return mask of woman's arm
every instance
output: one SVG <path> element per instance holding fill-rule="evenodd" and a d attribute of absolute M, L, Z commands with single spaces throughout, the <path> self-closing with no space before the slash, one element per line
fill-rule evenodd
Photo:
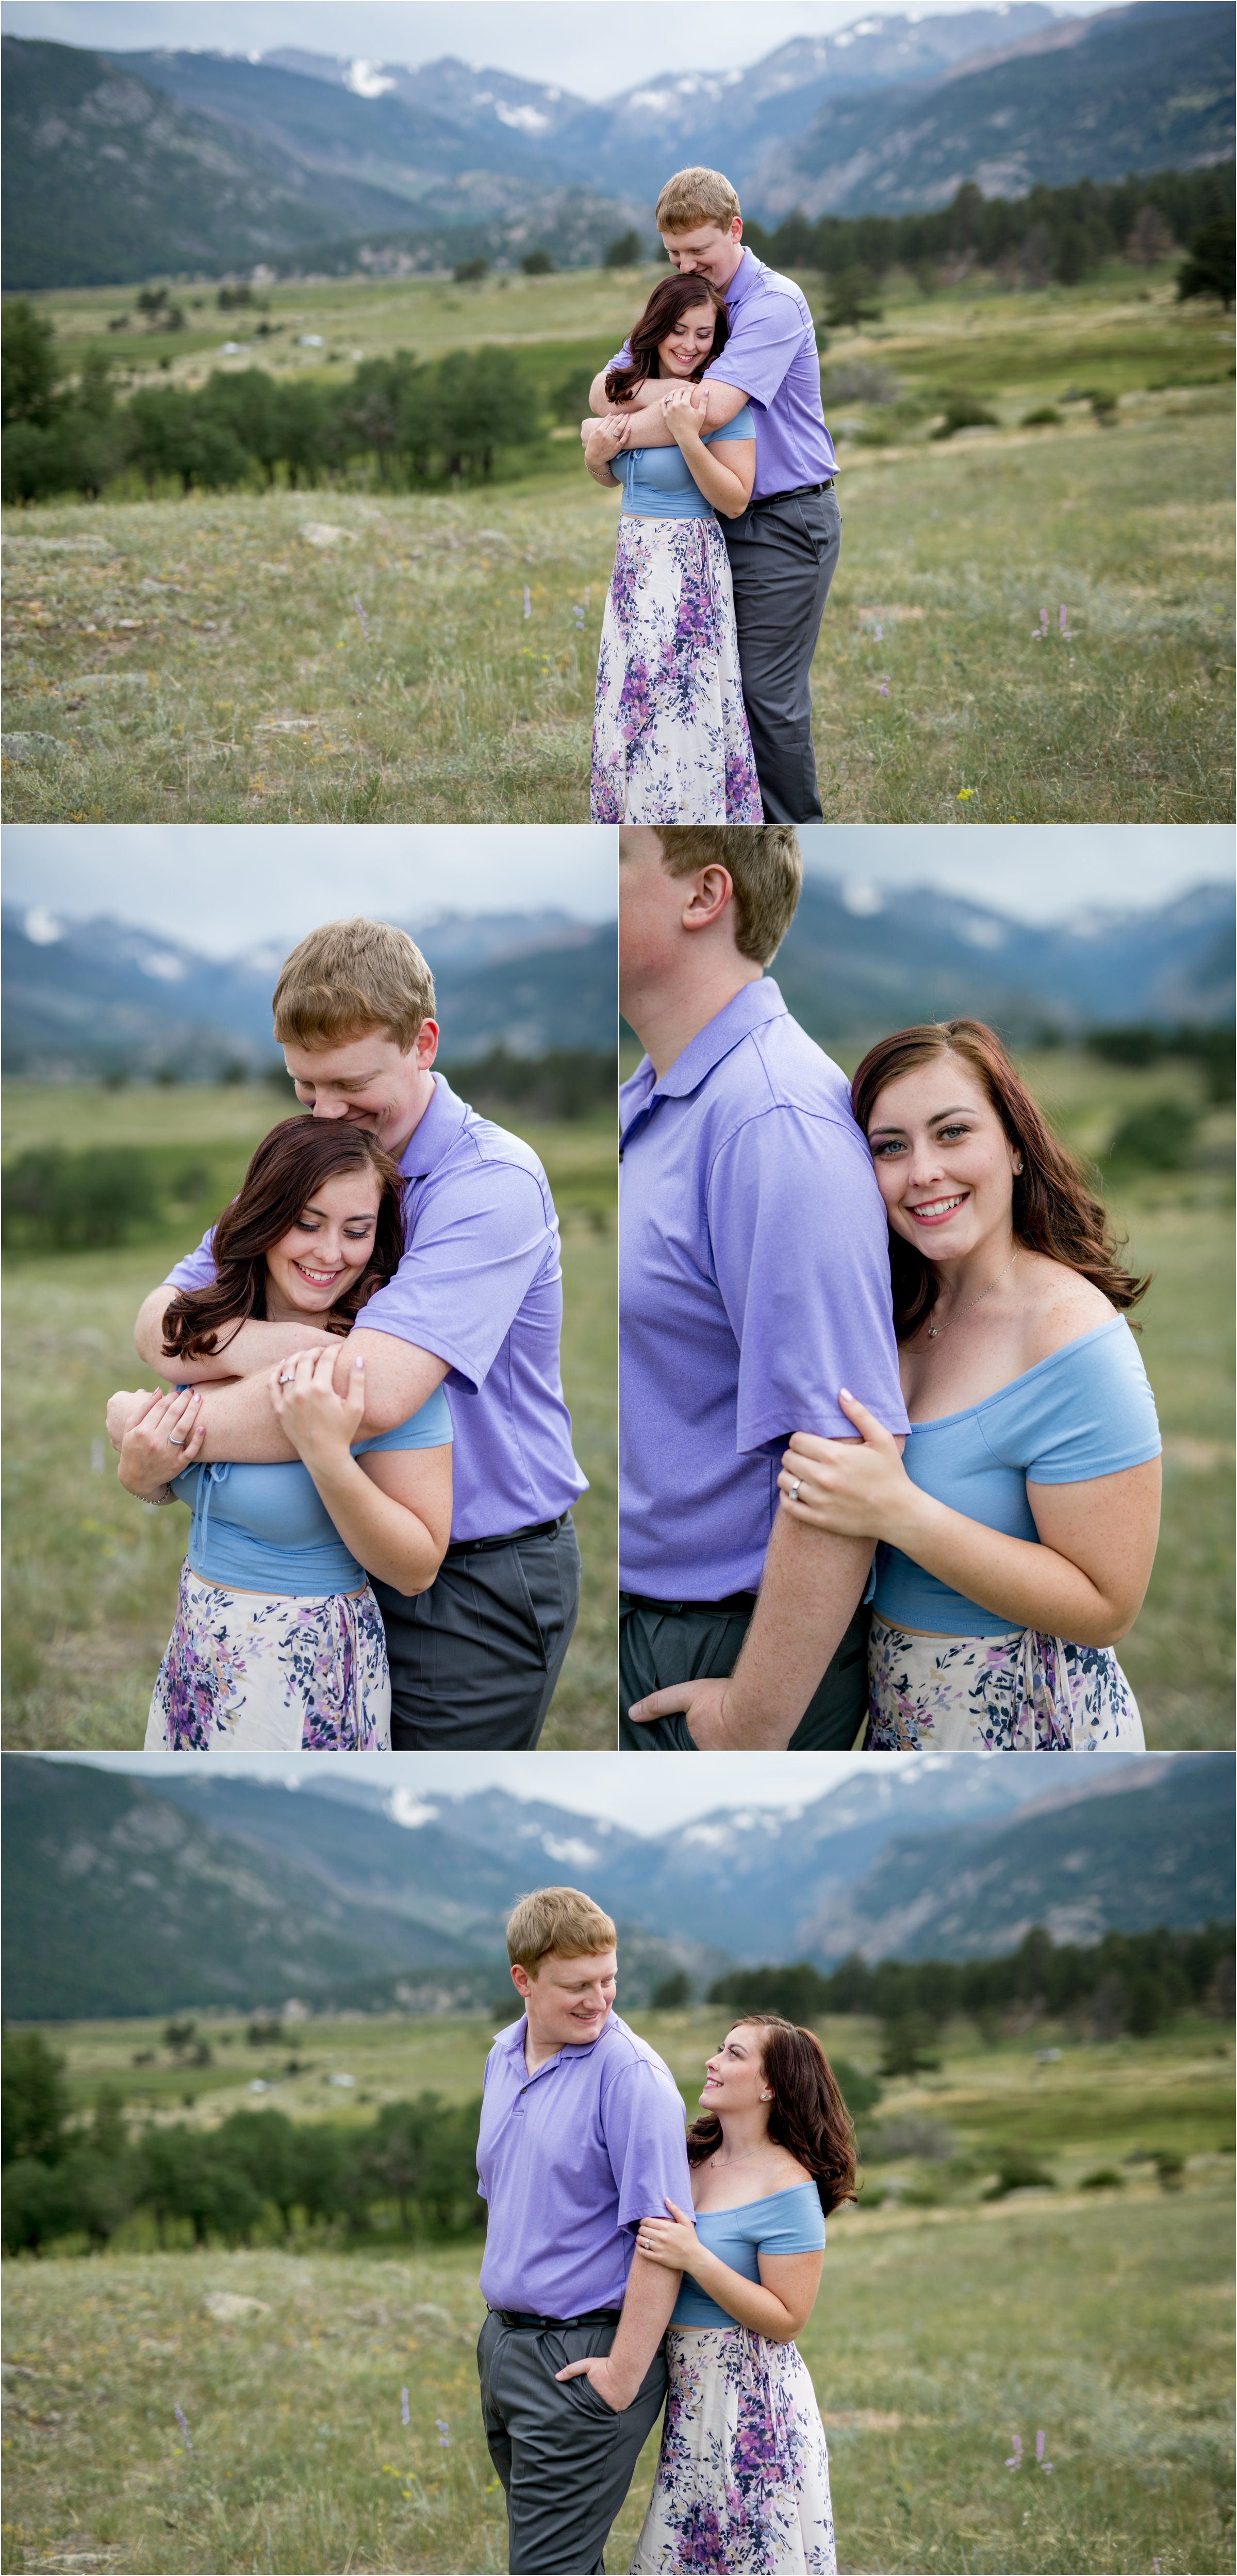
<path fill-rule="evenodd" d="M 426 1591 L 435 1579 L 448 1543 L 451 1513 L 451 1450 L 447 1445 L 432 1450 L 371 1452 L 362 1460 L 352 1458 L 349 1444 L 357 1435 L 365 1408 L 364 1359 L 356 1357 L 346 1398 L 336 1396 L 332 1385 L 334 1354 L 305 1354 L 288 1363 L 288 1379 L 278 1363 L 268 1379 L 271 1403 L 280 1424 L 305 1465 L 341 1539 L 366 1570 L 408 1597 Z"/>
<path fill-rule="evenodd" d="M 640 2250 L 653 2262 L 690 2275 L 705 2294 L 737 2322 L 771 2341 L 788 2342 L 801 2330 L 811 2312 L 819 2286 L 824 2251 L 773 2257 L 758 2253 L 759 2285 L 733 2270 L 701 2244 L 691 2221 L 667 2198 L 666 2206 L 674 2212 L 674 2222 L 651 2219 L 641 2223 L 638 2239 Z"/>
<path fill-rule="evenodd" d="M 726 462 L 702 441 L 708 425 L 707 401 L 702 400 L 699 389 L 679 387 L 664 397 L 661 407 L 663 417 L 693 477 L 704 496 L 724 517 L 738 516 L 747 508 L 753 487 L 755 467 L 755 440 L 750 438 L 726 442 Z"/>
<path fill-rule="evenodd" d="M 779 1477 L 785 1511 L 821 1529 L 882 1539 L 954 1590 L 1015 1626 L 1033 1628 L 1096 1648 L 1115 1645 L 1128 1633 L 1142 1604 L 1155 1556 L 1159 1522 L 1160 1462 L 1157 1458 L 1105 1477 L 1059 1486 L 1027 1484 L 1028 1502 L 1041 1538 L 1037 1545 L 993 1530 L 939 1502 L 912 1484 L 890 1435 L 844 1390 L 842 1406 L 861 1434 L 860 1441 L 825 1441 L 808 1434 L 794 1434 Z M 798 1478 L 799 1499 L 791 1501 L 788 1488 Z"/>

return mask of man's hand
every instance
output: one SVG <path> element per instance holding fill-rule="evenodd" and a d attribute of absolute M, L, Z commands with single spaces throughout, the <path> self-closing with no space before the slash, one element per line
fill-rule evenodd
<path fill-rule="evenodd" d="M 681 1713 L 686 1717 L 689 1734 L 699 1749 L 733 1749 L 741 1740 L 733 1736 L 726 1722 L 726 1704 L 731 1685 L 730 1679 L 700 1678 L 667 1687 L 632 1705 L 627 1714 L 633 1724 L 647 1723 L 663 1716 Z"/>
<path fill-rule="evenodd" d="M 631 2384 L 614 2373 L 610 2355 L 599 2355 L 571 2363 L 554 2375 L 560 2383 L 581 2376 L 586 2376 L 607 2405 L 617 2413 L 625 2411 L 634 2402 L 640 2383 Z"/>

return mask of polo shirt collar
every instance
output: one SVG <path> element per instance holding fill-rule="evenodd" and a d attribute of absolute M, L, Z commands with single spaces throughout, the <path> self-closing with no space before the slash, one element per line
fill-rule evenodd
<path fill-rule="evenodd" d="M 616 2016 L 612 2008 L 593 2042 L 583 2044 L 565 2043 L 555 2055 L 529 2074 L 525 2057 L 527 2018 L 526 2014 L 508 2030 L 498 2035 L 498 2044 L 513 2062 L 518 2061 L 518 2068 L 523 2080 L 530 2083 L 565 2060 L 585 2059 L 604 2043 L 617 2025 Z"/>
<path fill-rule="evenodd" d="M 455 1095 L 445 1077 L 435 1073 L 433 1096 L 400 1158 L 400 1169 L 407 1180 L 420 1180 L 428 1175 L 456 1141 L 464 1126 L 468 1113 L 466 1104 Z"/>
<path fill-rule="evenodd" d="M 748 1034 L 776 1018 L 787 1015 L 787 1008 L 776 982 L 766 976 L 741 987 L 728 1004 L 698 1032 L 664 1076 L 654 1086 L 649 1098 L 660 1096 L 683 1097 L 689 1095 Z"/>
<path fill-rule="evenodd" d="M 745 243 L 741 261 L 724 295 L 725 304 L 742 302 L 764 271 L 765 265 Z"/>

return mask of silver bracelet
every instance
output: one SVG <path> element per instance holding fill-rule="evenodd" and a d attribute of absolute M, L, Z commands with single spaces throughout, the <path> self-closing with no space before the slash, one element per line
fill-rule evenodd
<path fill-rule="evenodd" d="M 140 1497 L 142 1509 L 153 1510 L 175 1504 L 177 1498 L 170 1486 L 165 1486 L 163 1490 L 153 1497 Z"/>

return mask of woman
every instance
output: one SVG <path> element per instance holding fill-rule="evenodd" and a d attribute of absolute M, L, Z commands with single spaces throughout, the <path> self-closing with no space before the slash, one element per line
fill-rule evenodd
<path fill-rule="evenodd" d="M 869 1680 L 868 1748 L 1084 1749 L 1143 1746 L 1139 1709 L 1113 1650 L 1140 1611 L 1159 1534 L 1160 1442 L 1152 1393 L 1124 1315 L 1150 1284 L 1122 1266 L 1111 1223 L 1074 1157 L 1056 1141 L 994 1032 L 976 1021 L 910 1028 L 879 1043 L 860 1064 L 851 1089 L 855 1115 L 867 1135 L 888 1214 L 894 1311 L 911 1432 L 904 1451 L 844 1389 L 842 1407 L 862 1437 L 843 1443 L 794 1434 L 779 1480 L 788 1511 L 816 1528 L 878 1538 Z"/>
<path fill-rule="evenodd" d="M 695 2222 L 670 2202 L 671 2220 L 642 2220 L 637 2241 L 649 2261 L 684 2275 L 666 2338 L 669 2385 L 655 2485 L 632 2565 L 633 2571 L 708 2570 L 735 2576 L 831 2575 L 836 2565 L 825 2436 L 811 2378 L 793 2340 L 811 2313 L 820 2281 L 827 2214 L 855 2195 L 854 2133 L 833 2076 L 814 2034 L 774 2015 L 757 2015 L 736 2024 L 707 2066 L 701 2113 L 687 2135 Z"/>
<path fill-rule="evenodd" d="M 200 1463 L 204 1430 L 197 1387 L 134 1398 L 120 1453 L 120 1482 L 150 1503 L 185 1501 L 193 1514 L 175 1624 L 156 1682 L 145 1740 L 147 1748 L 200 1751 L 241 1746 L 353 1751 L 386 1748 L 390 1740 L 390 1685 L 382 1617 L 366 1576 L 373 1573 L 410 1596 L 432 1584 L 447 1544 L 451 1512 L 451 1416 L 441 1388 L 412 1418 L 383 1435 L 357 1441 L 365 1400 L 363 1361 L 355 1362 L 344 1398 L 333 1390 L 336 1350 L 318 1344 L 272 1368 L 268 1379 L 273 1409 L 299 1460 L 269 1465 Z M 169 1361 L 217 1358 L 224 1378 L 229 1332 L 249 1318 L 304 1322 L 345 1337 L 360 1307 L 397 1269 L 404 1247 L 400 1169 L 364 1129 L 295 1115 L 274 1129 L 256 1150 L 239 1193 L 214 1229 L 215 1282 L 173 1295 L 163 1325 Z"/>
<path fill-rule="evenodd" d="M 729 561 L 716 514 L 737 517 L 750 502 L 755 470 L 754 421 L 746 403 L 729 426 L 705 432 L 706 398 L 691 391 L 728 337 L 725 308 L 716 290 L 699 276 L 673 276 L 659 283 L 629 338 L 629 360 L 605 377 L 611 412 L 582 426 L 587 466 L 596 481 L 624 487 L 615 563 L 606 603 L 599 658 L 593 743 L 591 812 L 593 821 L 651 824 L 759 823 L 763 813 L 741 689 Z M 675 443 L 669 447 L 629 448 L 633 417 L 650 384 L 662 380 L 669 390 L 653 400 Z"/>

